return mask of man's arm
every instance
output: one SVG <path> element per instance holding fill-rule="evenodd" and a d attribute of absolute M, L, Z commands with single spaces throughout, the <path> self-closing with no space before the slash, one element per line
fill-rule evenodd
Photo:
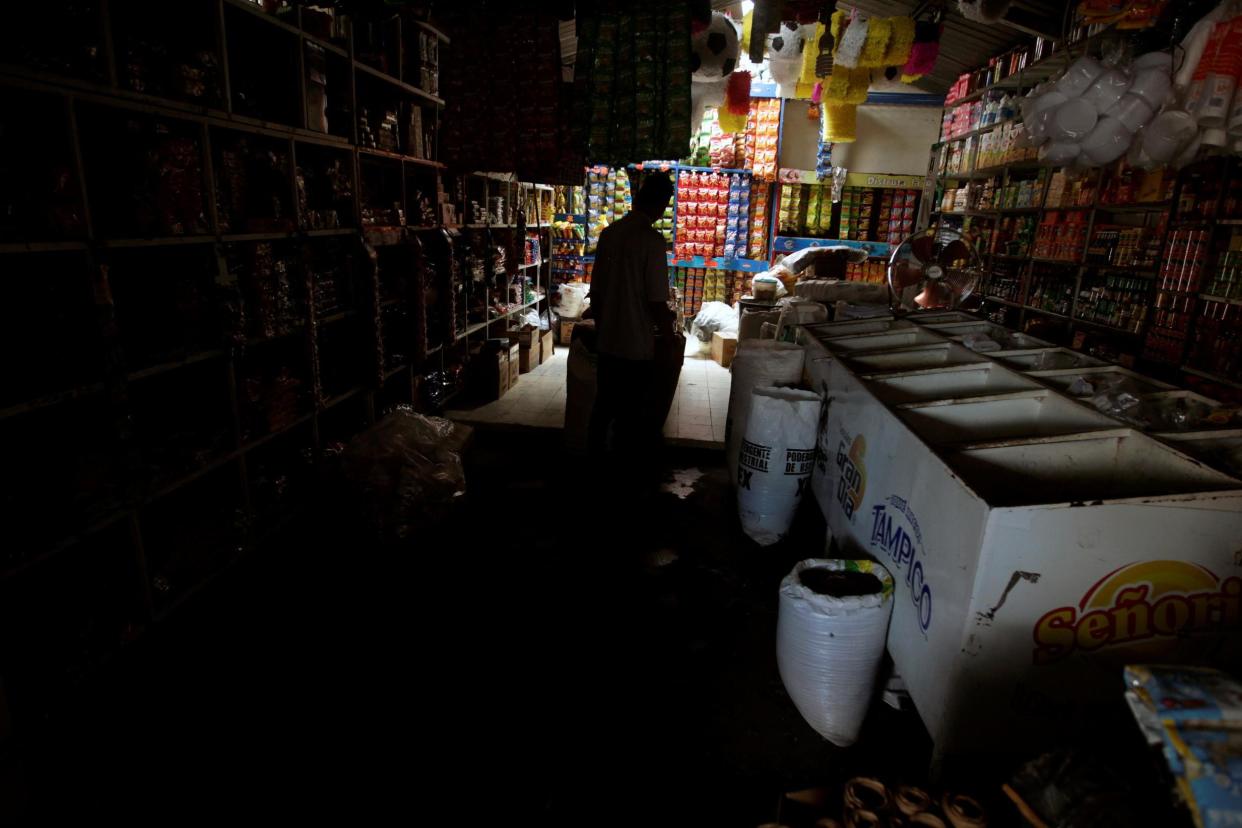
<path fill-rule="evenodd" d="M 594 318 L 598 329 L 602 314 L 602 310 L 607 300 L 608 276 L 608 268 L 611 256 L 609 250 L 608 237 L 606 233 L 601 233 L 596 249 L 594 266 L 592 270 L 592 277 L 588 293 L 590 304 L 583 318 Z"/>
<path fill-rule="evenodd" d="M 654 239 L 649 248 L 644 270 L 645 293 L 652 319 L 662 335 L 671 336 L 674 332 L 674 315 L 668 308 L 669 285 L 667 263 L 667 255 L 661 235 L 657 244 Z"/>

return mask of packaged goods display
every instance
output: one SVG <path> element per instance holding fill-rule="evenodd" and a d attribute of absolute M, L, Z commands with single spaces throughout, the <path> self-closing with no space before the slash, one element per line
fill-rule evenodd
<path fill-rule="evenodd" d="M 1037 218 L 1032 215 L 1001 216 L 993 244 L 994 254 L 1020 258 L 1024 258 L 1030 255 L 1036 231 Z"/>
<path fill-rule="evenodd" d="M 1218 377 L 1235 378 L 1242 377 L 1242 305 L 1236 302 L 1219 301 L 1204 297 L 1199 315 L 1194 324 L 1194 335 L 1188 362 L 1193 368 L 1210 373 Z"/>
<path fill-rule="evenodd" d="M 1152 228 L 1118 225 L 1103 225 L 1096 223 L 1084 256 L 1084 263 L 1141 269 L 1155 269 L 1160 241 Z"/>
<path fill-rule="evenodd" d="M 1205 292 L 1215 297 L 1230 299 L 1242 299 L 1242 232 L 1234 230 L 1226 242 L 1227 248 L 1218 253 L 1215 265 L 1205 282 Z"/>
<path fill-rule="evenodd" d="M 1029 294 L 1027 304 L 1035 309 L 1068 317 L 1073 303 L 1075 286 L 1075 271 L 1062 267 L 1035 263 L 1031 269 Z"/>
<path fill-rule="evenodd" d="M 749 221 L 750 235 L 747 247 L 750 258 L 759 259 L 766 259 L 768 234 L 770 229 L 769 197 L 770 185 L 756 178 L 752 181 L 751 190 L 751 204 Z"/>
<path fill-rule="evenodd" d="M 642 0 L 615 7 L 583 6 L 577 17 L 577 55 L 574 74 L 575 94 L 572 127 L 576 134 L 576 142 L 593 162 L 624 164 L 638 159 L 681 157 L 690 140 L 690 37 L 688 4 Z"/>
<path fill-rule="evenodd" d="M 674 252 L 676 259 L 686 259 L 696 256 L 710 257 L 745 258 L 749 239 L 750 193 L 749 176 L 742 174 L 682 170 L 678 172 L 676 198 L 676 233 Z"/>
<path fill-rule="evenodd" d="M 591 168 L 587 174 L 586 200 L 588 223 L 588 252 L 593 252 L 604 227 L 628 213 L 632 205 L 631 178 L 624 168 L 597 166 Z"/>
<path fill-rule="evenodd" d="M 1145 341 L 1144 356 L 1156 362 L 1180 365 L 1186 352 L 1188 331 L 1197 311 L 1198 300 L 1209 255 L 1210 233 L 1205 229 L 1178 229 L 1170 232 L 1156 285 L 1157 290 L 1153 307 L 1152 324 Z"/>
<path fill-rule="evenodd" d="M 475 36 L 463 39 L 462 47 L 435 54 L 442 74 L 438 82 L 446 101 L 440 144 L 448 159 L 465 169 L 515 171 L 524 180 L 558 180 L 563 150 L 560 134 L 569 132 L 563 122 L 571 115 L 561 106 L 558 22 L 554 14 L 540 10 L 510 7 L 488 10 L 489 26 L 479 28 L 468 5 L 445 8 L 453 17 L 450 23 L 475 32 Z M 418 67 L 419 83 L 436 83 L 428 67 Z M 524 105 L 528 101 L 539 101 L 538 105 Z"/>
<path fill-rule="evenodd" d="M 887 280 L 887 266 L 885 260 L 875 259 L 870 259 L 862 263 L 849 262 L 846 267 L 846 278 L 850 281 L 855 281 L 876 284 L 885 284 Z"/>
<path fill-rule="evenodd" d="M 881 196 L 877 236 L 891 245 L 900 244 L 913 230 L 919 196 L 918 190 L 894 190 L 886 189 L 881 191 Z"/>
<path fill-rule="evenodd" d="M 723 302 L 732 306 L 740 297 L 745 281 L 744 274 L 735 271 L 707 268 L 696 268 L 676 267 L 671 269 L 670 279 L 682 298 L 683 315 L 690 317 L 697 315 L 704 302 Z"/>
<path fill-rule="evenodd" d="M 756 179 L 762 181 L 773 181 L 776 177 L 781 105 L 779 99 L 759 99 L 755 107 L 755 134 L 753 155 L 751 159 L 753 173 Z"/>
<path fill-rule="evenodd" d="M 994 262 L 984 290 L 986 296 L 997 298 L 1014 303 L 1022 303 L 1022 277 L 1021 266 L 1015 262 L 1002 262 Z"/>
<path fill-rule="evenodd" d="M 1113 327 L 1136 333 L 1140 331 L 1146 318 L 1151 286 L 1151 279 L 1123 273 L 1084 276 L 1075 307 L 1075 318 Z"/>
<path fill-rule="evenodd" d="M 840 213 L 840 226 L 837 237 L 841 239 L 868 241 L 874 240 L 872 222 L 876 201 L 876 190 L 866 188 L 847 187 L 843 190 Z"/>
<path fill-rule="evenodd" d="M 1034 258 L 1071 262 L 1080 261 L 1085 246 L 1088 215 L 1083 211 L 1059 211 L 1051 210 L 1044 212 L 1042 220 L 1036 229 L 1033 254 Z"/>

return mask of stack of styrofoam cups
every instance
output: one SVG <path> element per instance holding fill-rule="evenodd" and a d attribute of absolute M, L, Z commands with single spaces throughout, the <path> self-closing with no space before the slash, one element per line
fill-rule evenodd
<path fill-rule="evenodd" d="M 1171 89 L 1171 58 L 1167 53 L 1157 52 L 1141 56 L 1130 68 L 1110 67 L 1089 56 L 1080 57 L 1072 63 L 1054 85 L 1040 87 L 1023 103 L 1022 110 L 1027 133 L 1031 141 L 1040 146 L 1040 160 L 1059 165 L 1073 163 L 1085 166 L 1098 166 L 1111 163 L 1126 153 L 1135 142 L 1135 136 L 1154 119 L 1167 100 Z M 1162 127 L 1152 140 L 1154 150 L 1170 159 L 1186 146 L 1181 130 Z"/>

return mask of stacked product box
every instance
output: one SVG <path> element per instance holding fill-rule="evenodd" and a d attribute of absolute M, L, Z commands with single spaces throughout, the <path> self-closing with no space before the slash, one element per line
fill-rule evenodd
<path fill-rule="evenodd" d="M 684 313 L 688 316 L 696 315 L 704 302 L 723 302 L 729 304 L 735 303 L 738 297 L 737 292 L 743 281 L 735 271 L 711 268 L 692 268 L 678 267 L 673 269 L 671 280 L 682 296 Z"/>

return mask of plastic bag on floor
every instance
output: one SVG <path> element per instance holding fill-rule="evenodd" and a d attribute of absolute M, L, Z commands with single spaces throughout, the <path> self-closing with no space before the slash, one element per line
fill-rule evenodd
<path fill-rule="evenodd" d="M 454 500 L 465 494 L 466 480 L 460 452 L 472 433 L 470 428 L 442 418 L 422 416 L 407 406 L 401 406 L 350 441 L 342 454 L 342 469 L 345 477 L 358 491 L 364 506 L 381 537 L 406 538 L 419 529 L 437 524 L 445 516 Z"/>
<path fill-rule="evenodd" d="M 755 542 L 765 546 L 776 543 L 787 533 L 812 471 L 816 449 L 816 439 L 822 402 L 818 395 L 809 391 L 768 387 L 753 389 L 746 432 L 740 448 L 738 475 L 738 506 L 743 529 Z"/>
<path fill-rule="evenodd" d="M 893 580 L 887 570 L 876 562 L 829 559 L 810 559 L 799 562 L 781 583 L 777 635 L 777 665 L 784 686 L 804 719 L 821 735 L 838 746 L 847 746 L 855 741 L 871 700 L 878 668 L 883 653 L 892 606 Z"/>
<path fill-rule="evenodd" d="M 740 340 L 731 368 L 732 375 L 726 431 L 726 461 L 732 480 L 736 485 L 739 450 L 749 416 L 752 390 L 758 387 L 797 385 L 801 380 L 805 355 L 804 349 L 796 345 L 769 340 Z"/>
<path fill-rule="evenodd" d="M 706 302 L 695 318 L 692 325 L 692 332 L 701 342 L 710 343 L 712 339 L 712 334 L 718 331 L 724 334 L 737 334 L 739 327 L 738 310 L 722 302 Z"/>

